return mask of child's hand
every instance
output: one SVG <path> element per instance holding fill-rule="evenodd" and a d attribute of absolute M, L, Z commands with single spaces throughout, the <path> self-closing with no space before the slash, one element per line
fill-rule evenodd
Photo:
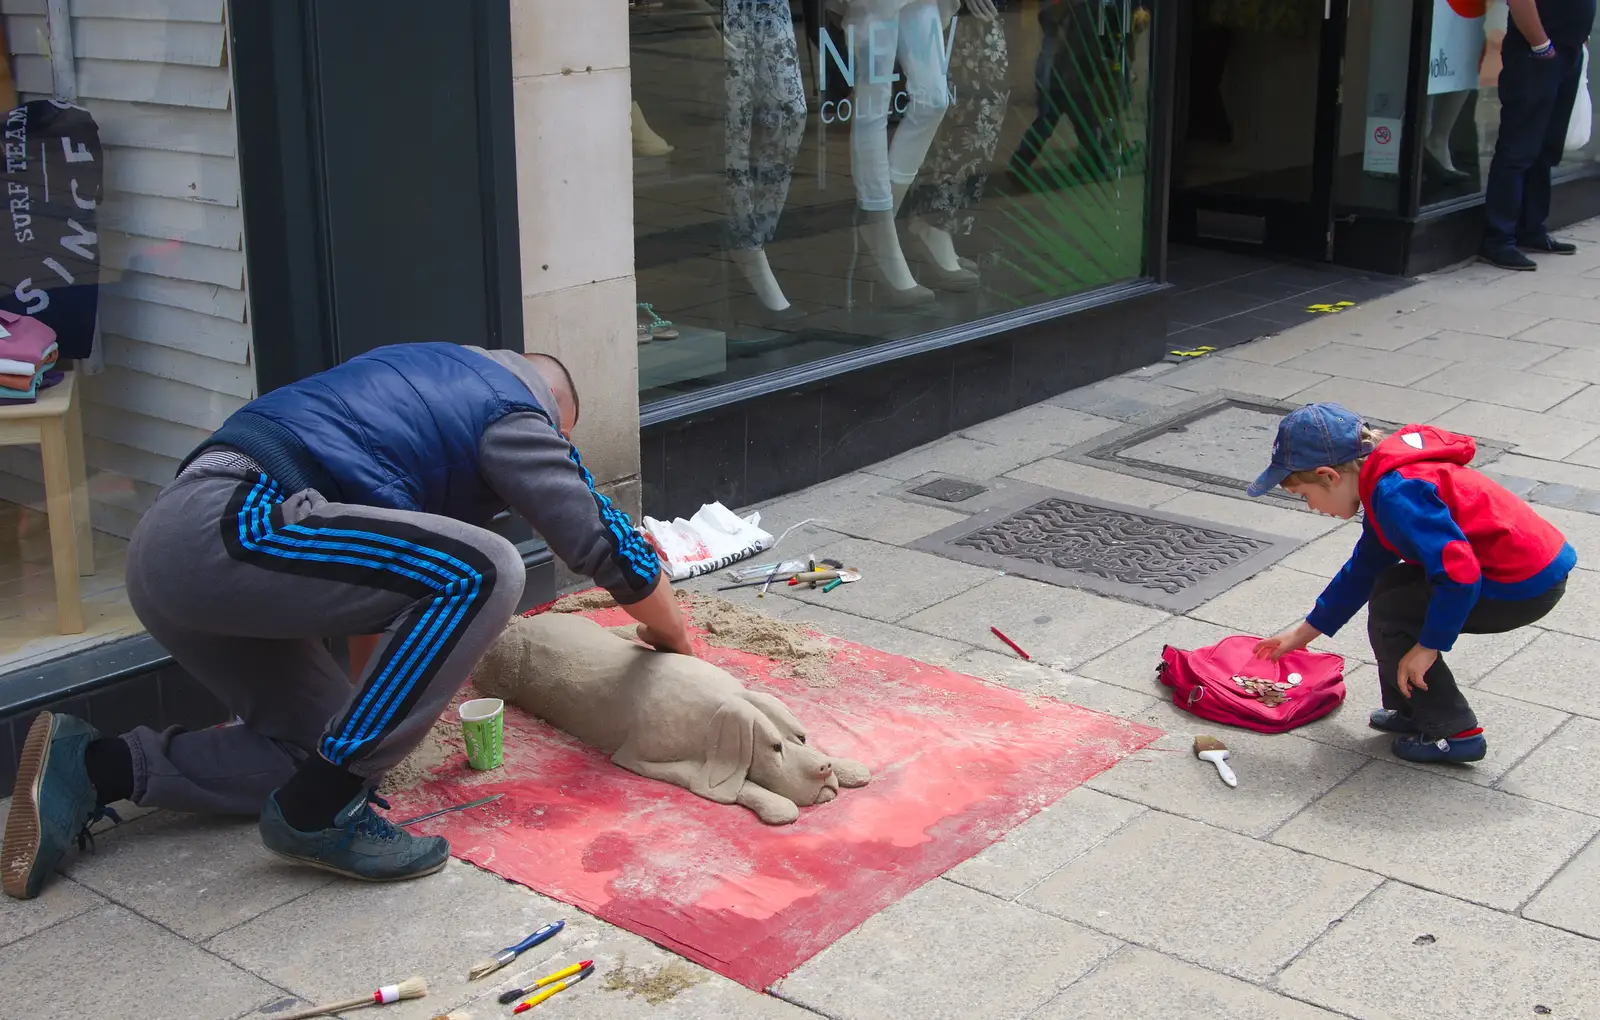
<path fill-rule="evenodd" d="M 1425 681 L 1425 674 L 1437 660 L 1439 652 L 1417 645 L 1403 656 L 1397 667 L 1396 683 L 1401 695 L 1409 699 L 1413 688 L 1425 691 L 1429 689 Z"/>
<path fill-rule="evenodd" d="M 1255 657 L 1275 662 L 1284 655 L 1305 647 L 1320 633 L 1304 621 L 1274 636 L 1261 640 L 1254 650 Z"/>

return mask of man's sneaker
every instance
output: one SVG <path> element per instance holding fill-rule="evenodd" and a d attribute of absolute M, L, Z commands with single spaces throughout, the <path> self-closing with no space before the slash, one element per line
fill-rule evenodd
<path fill-rule="evenodd" d="M 37 896 L 44 882 L 75 841 L 81 850 L 93 840 L 88 827 L 102 817 L 117 818 L 108 808 L 97 808 L 97 792 L 85 768 L 85 749 L 99 734 L 87 722 L 69 715 L 42 711 L 31 724 L 22 749 L 0 855 L 0 881 L 6 894 L 22 900 Z"/>
<path fill-rule="evenodd" d="M 355 879 L 378 882 L 403 880 L 424 876 L 442 870 L 449 858 L 449 843 L 442 837 L 417 837 L 401 829 L 373 810 L 373 804 L 388 810 L 389 804 L 372 791 L 362 791 L 334 817 L 334 827 L 314 832 L 303 832 L 290 826 L 282 815 L 275 792 L 270 795 L 259 822 L 259 830 L 266 849 L 289 859 Z"/>
<path fill-rule="evenodd" d="M 1466 763 L 1480 761 L 1486 756 L 1487 742 L 1482 734 L 1466 737 L 1457 737 L 1428 740 L 1419 735 L 1396 737 L 1392 745 L 1392 752 L 1398 757 L 1408 761 L 1423 763 Z"/>
<path fill-rule="evenodd" d="M 1478 260 L 1502 269 L 1518 271 L 1533 271 L 1537 269 L 1537 263 L 1513 247 L 1487 247 L 1480 250 Z"/>
<path fill-rule="evenodd" d="M 1517 247 L 1524 251 L 1542 254 L 1567 255 L 1575 255 L 1578 249 L 1576 245 L 1571 243 L 1557 240 L 1546 234 L 1543 238 L 1518 239 Z"/>
<path fill-rule="evenodd" d="M 1379 708 L 1373 710 L 1369 716 L 1369 727 L 1388 732 L 1403 734 L 1414 734 L 1419 732 L 1418 728 L 1411 716 L 1397 710 Z"/>

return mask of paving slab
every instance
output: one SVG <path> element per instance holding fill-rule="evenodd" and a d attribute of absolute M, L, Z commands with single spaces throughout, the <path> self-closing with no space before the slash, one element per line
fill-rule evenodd
<path fill-rule="evenodd" d="M 1587 382 L 1561 379 L 1497 365 L 1487 372 L 1483 363 L 1457 363 L 1415 382 L 1417 389 L 1536 412 L 1548 411 L 1587 387 Z"/>
<path fill-rule="evenodd" d="M 786 600 L 794 607 L 782 619 L 810 627 L 825 635 L 839 638 L 895 655 L 942 667 L 957 668 L 958 661 L 973 651 L 971 646 L 919 631 L 835 610 L 822 605 Z"/>
<path fill-rule="evenodd" d="M 206 949 L 309 1002 L 339 1001 L 388 981 L 418 974 L 428 980 L 429 996 L 384 1007 L 383 1020 L 425 1020 L 483 996 L 486 990 L 466 977 L 470 964 L 516 942 L 551 920 L 566 919 L 567 928 L 528 957 L 528 966 L 547 961 L 609 926 L 503 879 L 452 859 L 443 871 L 427 878 L 392 884 L 341 882 L 268 912 L 207 942 Z"/>
<path fill-rule="evenodd" d="M 890 495 L 897 487 L 894 480 L 858 472 L 760 507 L 762 528 L 776 537 L 793 525 L 808 519 L 816 519 L 820 527 L 846 536 L 899 545 L 915 540 L 963 519 L 961 514 L 928 506 L 908 503 Z M 797 537 L 792 534 L 779 551 L 790 550 Z"/>
<path fill-rule="evenodd" d="M 1580 391 L 1550 408 L 1550 413 L 1563 417 L 1590 423 L 1600 422 L 1600 393 L 1592 386 Z M 1571 353 L 1589 356 L 1600 356 L 1600 352 L 1580 351 Z"/>
<path fill-rule="evenodd" d="M 950 881 L 1011 901 L 1105 840 L 1147 810 L 1142 806 L 1080 787 L 1005 834 L 1004 838 L 945 874 Z"/>
<path fill-rule="evenodd" d="M 1569 574 L 1563 598 L 1551 612 L 1537 623 L 1536 627 L 1592 639 L 1600 639 L 1600 576 L 1593 571 L 1583 570 Z"/>
<path fill-rule="evenodd" d="M 1160 621 L 1166 613 L 1081 591 L 1015 577 L 993 577 L 953 598 L 904 618 L 905 626 L 980 647 L 996 649 L 1004 647 L 989 631 L 996 626 L 1036 660 L 1069 668 L 1100 655 Z M 845 586 L 831 594 L 836 595 L 852 586 Z"/>
<path fill-rule="evenodd" d="M 980 442 L 957 435 L 948 437 L 869 467 L 870 472 L 887 478 L 904 481 L 928 473 L 951 474 L 967 478 L 984 479 L 1004 474 L 1022 465 L 1045 456 L 1050 452 L 1005 450 L 992 444 Z"/>
<path fill-rule="evenodd" d="M 1477 401 L 1467 401 L 1434 420 L 1442 428 L 1472 436 L 1509 442 L 1517 453 L 1532 457 L 1562 459 L 1600 436 L 1600 426 L 1569 419 Z"/>
<path fill-rule="evenodd" d="M 1516 339 L 1499 338 L 1451 331 L 1443 331 L 1409 344 L 1400 349 L 1402 353 L 1425 356 L 1443 360 L 1530 371 L 1559 376 L 1562 372 L 1546 372 L 1544 366 L 1569 352 L 1563 348 Z"/>
<path fill-rule="evenodd" d="M 1448 367 L 1450 363 L 1444 360 L 1416 354 L 1376 350 L 1368 347 L 1338 343 L 1329 343 L 1285 362 L 1282 367 L 1326 375 L 1399 385 L 1413 384 Z"/>
<path fill-rule="evenodd" d="M 1128 757 L 1086 783 L 1091 789 L 1252 837 L 1265 837 L 1367 762 L 1358 754 L 1291 734 L 1267 735 L 1221 725 L 1192 716 L 1164 701 L 1134 720 L 1166 731 L 1155 744 Z M 1220 781 L 1213 766 L 1193 758 L 1192 747 L 1195 734 L 1215 735 L 1228 746 L 1239 786 L 1230 789 Z"/>
<path fill-rule="evenodd" d="M 1316 319 L 1305 325 L 1296 328 L 1294 332 L 1323 337 L 1328 340 L 1381 350 L 1398 350 L 1415 341 L 1439 332 L 1440 326 L 1408 320 L 1407 314 L 1426 302 L 1411 302 L 1404 313 L 1384 312 L 1368 308 L 1361 308 L 1334 316 Z"/>
<path fill-rule="evenodd" d="M 1080 411 L 1097 416 L 1125 421 L 1133 421 L 1194 399 L 1192 392 L 1156 382 L 1127 376 L 1117 376 L 1050 398 L 1047 403 Z"/>
<path fill-rule="evenodd" d="M 1363 1020 L 1389 1018 L 1412 1020 L 1451 1020 L 1548 1016 L 1586 1020 L 1600 1018 L 1600 942 L 1583 939 L 1516 917 L 1396 883 L 1388 883 L 1286 969 L 1274 985 L 1290 995 Z"/>
<path fill-rule="evenodd" d="M 1431 773 L 1375 760 L 1273 834 L 1273 842 L 1373 871 L 1395 879 L 1502 910 L 1514 910 L 1539 890 L 1600 828 L 1599 819 Z"/>
<path fill-rule="evenodd" d="M 1528 345 L 1551 349 L 1554 353 L 1549 357 L 1529 365 L 1519 366 L 1537 374 L 1592 383 L 1600 383 L 1600 348 L 1555 348 L 1550 345 Z"/>
<path fill-rule="evenodd" d="M 1190 365 L 1183 366 L 1163 379 L 1166 384 L 1200 393 L 1229 390 L 1281 399 L 1312 386 L 1326 379 L 1326 375 L 1267 365 L 1262 365 L 1225 358 L 1208 357 Z"/>
<path fill-rule="evenodd" d="M 1354 379 L 1329 379 L 1294 393 L 1290 399 L 1296 403 L 1337 402 L 1368 418 L 1400 423 L 1432 421 L 1463 402 L 1460 398 L 1420 392 L 1413 389 Z"/>
<path fill-rule="evenodd" d="M 1600 439 L 1582 447 L 1566 458 L 1569 462 L 1594 467 L 1600 467 Z"/>
<path fill-rule="evenodd" d="M 1595 841 L 1580 853 L 1520 912 L 1524 917 L 1596 939 L 1600 941 L 1600 841 Z"/>
<path fill-rule="evenodd" d="M 8 897 L 0 897 L 0 948 L 10 945 L 105 904 L 105 900 L 81 885 L 58 875 L 47 883 L 36 898 L 29 900 L 15 900 Z M 5 816 L 0 811 L 0 831 L 3 831 Z"/>
<path fill-rule="evenodd" d="M 1091 453 L 1097 457 L 1119 463 L 1124 469 L 1139 468 L 1157 473 L 1159 479 L 1201 476 L 1241 490 L 1258 475 L 1284 413 L 1281 405 L 1241 402 L 1227 396 L 1207 395 L 1159 420 L 1128 428 Z"/>
<path fill-rule="evenodd" d="M 1333 530 L 1318 538 L 1280 561 L 1280 565 L 1319 577 L 1331 579 L 1349 559 L 1361 534 L 1361 525 L 1357 522 L 1346 522 L 1335 526 Z"/>
<path fill-rule="evenodd" d="M 1557 318 L 1583 323 L 1600 324 L 1600 301 L 1590 298 L 1567 295 L 1541 293 L 1524 296 L 1506 306 L 1508 312 L 1520 312 L 1542 318 Z"/>
<path fill-rule="evenodd" d="M 1203 824 L 1152 811 L 1141 816 L 1022 896 L 1020 902 L 1144 947 L 1247 980 L 1263 981 L 1286 963 L 1381 883 L 1379 876 L 1296 853 Z"/>
<path fill-rule="evenodd" d="M 96 851 L 70 863 L 72 879 L 191 940 L 200 941 L 335 881 L 333 876 L 288 864 L 263 849 L 255 821 L 229 820 L 161 811 L 136 825 L 121 827 L 98 839 Z"/>
<path fill-rule="evenodd" d="M 885 622 L 896 622 L 994 579 L 998 572 L 915 551 L 848 538 L 817 549 L 818 556 L 837 559 L 862 572 L 863 580 L 823 593 L 821 588 L 785 589 L 783 597 Z"/>
<path fill-rule="evenodd" d="M 1513 337 L 1526 332 L 1552 316 L 1548 314 L 1528 313 L 1513 310 L 1473 309 L 1454 307 L 1447 304 L 1434 304 L 1397 317 L 1397 322 L 1412 324 L 1421 327 L 1431 327 L 1431 332 L 1444 330 L 1500 337 Z"/>
<path fill-rule="evenodd" d="M 1158 699 L 1156 693 L 1143 693 L 1082 676 L 1066 670 L 1019 659 L 1014 653 L 975 649 L 960 657 L 951 668 L 1030 695 L 1041 695 L 1095 711 L 1130 719 L 1140 717 L 1149 712 Z"/>
<path fill-rule="evenodd" d="M 1326 579 L 1290 569 L 1280 564 L 1266 570 L 1190 612 L 1189 616 L 1226 627 L 1234 632 L 1263 637 L 1270 636 L 1303 619 L 1314 608 L 1317 598 L 1328 583 Z M 1312 650 L 1327 650 L 1327 639 L 1317 639 Z M 1344 635 L 1355 625 L 1353 621 L 1339 632 Z"/>
<path fill-rule="evenodd" d="M 1332 342 L 1326 335 L 1293 328 L 1272 336 L 1260 338 L 1217 352 L 1223 357 L 1269 365 L 1278 365 L 1316 350 Z"/>
<path fill-rule="evenodd" d="M 1586 570 L 1600 570 L 1600 516 L 1567 509 L 1540 505 L 1535 507 L 1538 513 L 1562 532 L 1578 554 L 1578 568 Z"/>
<path fill-rule="evenodd" d="M 1492 475 L 1505 475 L 1595 490 L 1600 490 L 1600 468 L 1512 453 L 1507 453 L 1494 460 L 1486 471 Z"/>
<path fill-rule="evenodd" d="M 1390 748 L 1395 735 L 1372 729 L 1367 723 L 1369 712 L 1380 705 L 1376 667 L 1362 664 L 1346 675 L 1347 695 L 1345 703 L 1328 715 L 1294 732 L 1307 738 L 1360 753 L 1378 760 L 1440 774 L 1484 786 L 1494 785 L 1519 761 L 1571 718 L 1562 712 L 1479 691 L 1470 692 L 1470 701 L 1488 737 L 1488 754 L 1484 760 L 1467 766 L 1416 764 L 1393 758 Z"/>
<path fill-rule="evenodd" d="M 873 917 L 778 984 L 775 991 L 782 997 L 838 1020 L 901 1020 L 909 1016 L 934 1020 L 965 1020 L 972 1017 L 1021 1020 L 1096 966 L 1119 946 L 1115 940 L 1070 923 L 941 879 L 929 883 Z"/>
<path fill-rule="evenodd" d="M 1576 716 L 1547 738 L 1496 785 L 1504 791 L 1591 815 L 1600 815 L 1600 721 Z"/>
<path fill-rule="evenodd" d="M 960 431 L 960 435 L 981 442 L 992 444 L 1006 453 L 1033 454 L 1030 459 L 1048 455 L 1060 448 L 1078 445 L 1122 426 L 1120 421 L 1043 401 Z"/>
<path fill-rule="evenodd" d="M 1009 477 L 1023 480 L 1049 489 L 1079 493 L 1096 498 L 1139 506 L 1152 507 L 1181 495 L 1194 484 L 1191 480 L 1174 475 L 1171 484 L 1158 482 L 1132 475 L 1111 471 L 1057 458 L 1047 458 L 1023 466 L 1010 473 Z"/>
<path fill-rule="evenodd" d="M 1545 632 L 1476 684 L 1477 689 L 1571 713 L 1600 719 L 1600 685 L 1593 682 L 1594 666 L 1600 659 L 1600 642 L 1563 633 Z"/>
<path fill-rule="evenodd" d="M 1197 491 L 1183 493 L 1160 505 L 1161 510 L 1211 521 L 1222 527 L 1241 527 L 1310 541 L 1340 527 L 1341 522 L 1337 519 L 1285 506 L 1249 499 L 1242 491 L 1235 497 Z M 1265 468 L 1270 459 L 1270 442 L 1257 457 L 1258 467 Z"/>
<path fill-rule="evenodd" d="M 1031 1016 L 1030 1020 L 1105 1020 L 1112 1017 L 1180 1018 L 1184 1020 L 1336 1020 L 1335 1015 L 1245 982 L 1159 954 L 1128 946 L 1084 979 L 1071 986 Z"/>
<path fill-rule="evenodd" d="M 1516 339 L 1576 349 L 1600 348 L 1600 331 L 1593 324 L 1557 319 L 1551 319 L 1513 335 Z"/>
<path fill-rule="evenodd" d="M 1191 618 L 1174 616 L 1165 619 L 1106 653 L 1076 668 L 1081 675 L 1168 700 L 1172 690 L 1161 683 L 1156 671 L 1162 660 L 1163 647 L 1168 646 L 1188 650 L 1210 646 L 1230 635 L 1232 631 L 1220 626 Z"/>
<path fill-rule="evenodd" d="M 8 947 L 0 956 L 0 988 L 4 988 L 4 1014 L 19 1020 L 52 1017 L 158 1017 L 164 1020 L 214 1020 L 235 1017 L 284 998 L 282 991 L 117 905 L 98 906 Z"/>

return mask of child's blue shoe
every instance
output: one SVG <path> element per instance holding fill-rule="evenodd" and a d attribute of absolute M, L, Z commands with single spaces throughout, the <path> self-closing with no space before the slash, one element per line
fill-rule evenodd
<path fill-rule="evenodd" d="M 1392 743 L 1392 752 L 1401 759 L 1421 763 L 1448 763 L 1459 764 L 1479 761 L 1485 758 L 1488 744 L 1482 733 L 1469 736 L 1428 740 L 1419 735 L 1398 735 Z"/>
<path fill-rule="evenodd" d="M 1419 732 L 1416 724 L 1411 716 L 1397 710 L 1384 708 L 1373 709 L 1369 716 L 1369 726 L 1374 729 L 1401 734 L 1415 734 Z"/>

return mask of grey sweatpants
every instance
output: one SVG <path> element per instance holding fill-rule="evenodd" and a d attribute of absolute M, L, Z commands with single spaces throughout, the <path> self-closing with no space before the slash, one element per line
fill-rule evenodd
<path fill-rule="evenodd" d="M 318 492 L 283 493 L 245 457 L 220 451 L 204 455 L 159 496 L 136 530 L 127 553 L 127 586 L 132 607 L 154 638 L 243 722 L 199 731 L 137 729 L 123 736 L 132 750 L 136 804 L 186 811 L 254 815 L 311 753 L 374 781 L 418 745 L 488 646 L 503 629 L 520 600 L 525 568 L 513 545 L 492 532 L 440 516 L 327 502 Z M 383 637 L 355 687 L 321 641 L 326 638 L 382 632 Z"/>

